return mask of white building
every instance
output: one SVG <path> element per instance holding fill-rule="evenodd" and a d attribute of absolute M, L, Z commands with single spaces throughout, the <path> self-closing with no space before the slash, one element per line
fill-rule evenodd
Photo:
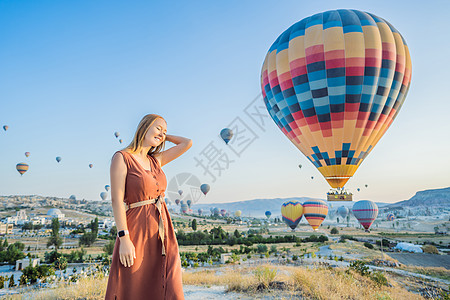
<path fill-rule="evenodd" d="M 52 208 L 48 210 L 47 215 L 50 219 L 57 218 L 60 220 L 63 220 L 65 218 L 65 214 L 62 213 L 61 210 L 60 210 L 56 208 Z"/>
<path fill-rule="evenodd" d="M 16 262 L 16 266 L 15 270 L 17 271 L 21 270 L 25 268 L 31 264 L 32 267 L 36 267 L 36 266 L 40 265 L 40 259 L 38 258 L 31 259 L 29 258 L 23 258 L 25 259 L 17 260 Z"/>

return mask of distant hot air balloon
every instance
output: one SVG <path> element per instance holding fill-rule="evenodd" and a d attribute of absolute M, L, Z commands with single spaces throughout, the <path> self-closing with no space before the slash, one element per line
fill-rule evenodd
<path fill-rule="evenodd" d="M 183 203 L 182 205 L 181 203 L 180 209 L 181 207 L 181 211 L 184 213 L 187 213 L 189 208 L 187 204 Z"/>
<path fill-rule="evenodd" d="M 290 201 L 283 203 L 281 207 L 281 212 L 283 220 L 292 230 L 294 230 L 300 222 L 303 215 L 303 207 L 301 203 L 297 201 Z"/>
<path fill-rule="evenodd" d="M 107 192 L 102 192 L 101 191 L 100 196 L 102 200 L 106 200 L 108 195 Z"/>
<path fill-rule="evenodd" d="M 300 163 L 298 166 L 301 170 L 302 166 Z"/>
<path fill-rule="evenodd" d="M 389 213 L 387 216 L 387 221 L 393 221 L 395 219 L 395 215 L 393 213 Z"/>
<path fill-rule="evenodd" d="M 266 55 L 261 72 L 261 85 L 264 102 L 269 113 L 276 124 L 289 139 L 313 164 L 325 178 L 332 188 L 342 188 L 385 133 L 397 115 L 405 99 L 411 80 L 411 61 L 408 48 L 401 34 L 389 23 L 373 14 L 355 10 L 340 9 L 323 12 L 306 18 L 291 26 L 277 38 Z"/>
<path fill-rule="evenodd" d="M 221 209 L 220 211 L 220 215 L 223 217 L 225 217 L 225 216 L 227 212 L 225 209 Z"/>
<path fill-rule="evenodd" d="M 180 201 L 180 205 L 184 204 L 185 202 L 186 201 L 182 200 Z"/>
<path fill-rule="evenodd" d="M 176 199 L 175 202 L 176 205 L 178 206 L 180 203 L 180 199 Z"/>
<path fill-rule="evenodd" d="M 368 188 L 368 184 L 365 184 L 365 187 Z"/>
<path fill-rule="evenodd" d="M 110 190 L 110 185 L 105 185 L 105 190 L 108 191 Z"/>
<path fill-rule="evenodd" d="M 347 207 L 343 206 L 339 207 L 337 211 L 340 216 L 345 219 L 347 216 L 349 212 L 349 209 Z"/>
<path fill-rule="evenodd" d="M 272 213 L 270 211 L 266 211 L 265 214 L 265 216 L 269 219 Z"/>
<path fill-rule="evenodd" d="M 233 134 L 232 130 L 228 128 L 225 128 L 221 130 L 220 134 L 222 138 L 226 143 L 227 145 L 228 143 L 231 139 L 233 135 Z"/>
<path fill-rule="evenodd" d="M 121 139 L 119 139 L 119 143 L 122 143 L 124 141 Z"/>
<path fill-rule="evenodd" d="M 58 156 L 57 158 L 56 156 L 56 161 L 59 163 L 62 159 L 62 158 Z"/>
<path fill-rule="evenodd" d="M 168 198 L 165 198 L 164 200 L 167 206 L 168 204 L 169 206 L 170 200 Z"/>
<path fill-rule="evenodd" d="M 28 157 L 30 156 L 30 152 L 25 152 L 25 156 Z"/>
<path fill-rule="evenodd" d="M 119 132 L 115 132 L 114 134 L 117 139 L 120 135 L 120 133 Z"/>
<path fill-rule="evenodd" d="M 201 216 L 203 212 L 203 209 L 199 208 L 198 211 L 198 215 L 200 215 Z"/>
<path fill-rule="evenodd" d="M 209 184 L 202 184 L 200 187 L 200 189 L 203 193 L 205 195 L 210 191 L 210 187 Z"/>
<path fill-rule="evenodd" d="M 4 131 L 7 131 L 9 127 L 10 126 L 4 125 L 3 127 Z"/>
<path fill-rule="evenodd" d="M 240 217 L 242 213 L 240 210 L 238 210 L 235 212 L 235 216 L 237 217 Z"/>
<path fill-rule="evenodd" d="M 71 200 L 76 200 L 76 196 L 74 195 L 72 195 L 68 198 Z"/>
<path fill-rule="evenodd" d="M 89 168 L 92 168 L 93 166 L 93 164 L 89 164 Z"/>
<path fill-rule="evenodd" d="M 21 174 L 21 176 L 29 169 L 29 165 L 25 163 L 18 163 L 16 166 L 17 171 Z"/>
<path fill-rule="evenodd" d="M 219 208 L 215 207 L 213 210 L 213 212 L 214 216 L 218 216 L 220 213 L 220 212 Z"/>
<path fill-rule="evenodd" d="M 367 200 L 362 200 L 357 202 L 353 205 L 352 211 L 354 215 L 365 229 L 367 233 L 368 232 L 370 227 L 375 220 L 378 214 L 378 207 L 373 201 Z"/>
<path fill-rule="evenodd" d="M 183 191 L 182 190 L 178 190 L 179 195 L 181 196 L 183 193 Z"/>
<path fill-rule="evenodd" d="M 360 190 L 360 188 L 357 188 L 358 193 Z"/>
<path fill-rule="evenodd" d="M 186 201 L 187 205 L 188 205 L 189 209 L 191 208 L 192 200 L 191 201 L 190 199 Z"/>
<path fill-rule="evenodd" d="M 314 176 L 311 176 L 311 179 L 314 179 Z"/>
<path fill-rule="evenodd" d="M 310 225 L 314 230 L 314 231 L 318 229 L 318 228 L 326 217 L 328 213 L 328 207 L 325 201 L 321 200 L 313 200 L 313 199 L 307 201 L 303 203 L 303 213 L 306 219 Z"/>

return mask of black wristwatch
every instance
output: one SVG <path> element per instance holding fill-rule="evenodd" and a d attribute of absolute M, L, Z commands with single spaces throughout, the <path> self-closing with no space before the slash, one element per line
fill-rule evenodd
<path fill-rule="evenodd" d="M 119 238 L 129 234 L 129 231 L 127 230 L 122 230 L 118 232 L 118 236 Z"/>

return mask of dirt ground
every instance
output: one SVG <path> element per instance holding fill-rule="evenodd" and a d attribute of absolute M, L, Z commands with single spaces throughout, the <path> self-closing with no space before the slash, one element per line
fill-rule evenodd
<path fill-rule="evenodd" d="M 439 255 L 435 254 L 417 253 L 391 253 L 391 252 L 387 254 L 401 263 L 407 265 L 411 266 L 432 267 L 443 267 L 450 270 L 450 255 Z"/>

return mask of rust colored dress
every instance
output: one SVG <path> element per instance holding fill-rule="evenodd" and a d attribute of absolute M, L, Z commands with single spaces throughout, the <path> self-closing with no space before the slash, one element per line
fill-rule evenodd
<path fill-rule="evenodd" d="M 171 219 L 164 201 L 163 195 L 167 184 L 166 177 L 157 160 L 153 156 L 148 156 L 151 164 L 151 171 L 145 170 L 131 154 L 125 151 L 117 151 L 122 154 L 127 167 L 124 201 L 128 204 L 155 198 L 162 195 L 161 209 L 164 228 L 164 242 L 166 255 L 162 256 L 162 244 L 159 234 L 159 212 L 155 203 L 129 209 L 126 213 L 127 224 L 131 240 L 135 246 L 136 256 L 134 263 L 130 268 L 122 265 L 119 259 L 119 238 L 116 238 L 105 299 L 130 300 L 153 299 L 157 300 L 162 299 L 174 300 L 184 299 L 182 284 L 182 273 L 178 245 Z"/>

